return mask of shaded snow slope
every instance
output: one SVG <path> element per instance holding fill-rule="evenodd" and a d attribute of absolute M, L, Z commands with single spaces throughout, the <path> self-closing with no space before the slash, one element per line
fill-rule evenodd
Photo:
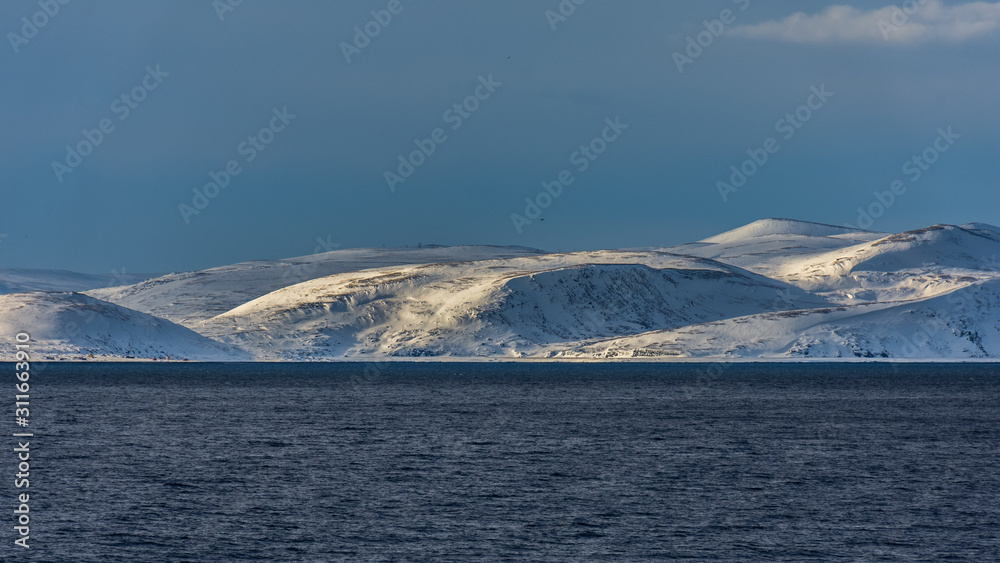
<path fill-rule="evenodd" d="M 24 331 L 30 335 L 31 359 L 64 359 L 92 355 L 100 359 L 119 359 L 128 357 L 154 359 L 185 359 L 207 361 L 228 361 L 250 359 L 247 354 L 216 342 L 168 321 L 130 310 L 77 293 L 63 292 L 33 292 L 11 294 L 0 296 L 0 338 L 12 343 L 16 334 Z M 15 352 L 14 347 L 0 347 L 0 359 L 12 360 Z"/>
<path fill-rule="evenodd" d="M 155 274 L 108 274 L 104 275 L 86 274 L 60 270 L 26 269 L 13 268 L 15 269 L 0 269 L 0 294 L 37 291 L 62 291 L 81 292 L 94 289 L 120 285 L 124 283 L 135 283 L 155 276 Z"/>
<path fill-rule="evenodd" d="M 563 357 L 728 357 L 751 358 L 878 358 L 909 359 L 1000 358 L 1000 278 L 958 289 L 948 294 L 927 299 L 760 314 L 607 340 L 577 347 L 558 354 Z"/>

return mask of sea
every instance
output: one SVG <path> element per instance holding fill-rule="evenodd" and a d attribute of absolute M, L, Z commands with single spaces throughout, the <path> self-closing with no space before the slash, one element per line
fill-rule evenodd
<path fill-rule="evenodd" d="M 1000 364 L 781 363 L 302 363 L 298 364 L 98 363 L 32 364 L 29 427 L 14 425 L 14 364 L 0 364 L 9 377 L 8 453 L 0 456 L 4 487 L 1 560 L 61 562 L 424 561 L 1000 561 Z M 18 441 L 29 441 L 30 486 L 15 488 Z M 19 495 L 28 492 L 29 548 L 17 544 Z"/>

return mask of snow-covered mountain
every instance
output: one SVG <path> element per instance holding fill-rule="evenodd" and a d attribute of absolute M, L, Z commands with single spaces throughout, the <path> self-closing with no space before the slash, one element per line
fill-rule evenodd
<path fill-rule="evenodd" d="M 766 219 L 693 243 L 673 247 L 550 254 L 522 247 L 453 247 L 341 250 L 286 260 L 260 261 L 153 278 L 133 285 L 89 290 L 86 296 L 73 293 L 13 293 L 0 298 L 0 333 L 30 332 L 47 354 L 54 357 L 165 357 L 197 359 L 318 360 L 435 357 L 442 358 L 666 359 L 685 358 L 1000 359 L 1000 229 L 986 224 L 939 225 L 895 235 L 785 219 Z M 68 336 L 64 327 L 73 323 L 83 328 Z M 82 313 L 91 319 L 82 325 L 77 320 Z"/>
<path fill-rule="evenodd" d="M 840 304 L 852 304 L 924 298 L 949 292 L 974 283 L 992 279 L 1000 272 L 1000 232 L 988 225 L 974 224 L 960 226 L 938 225 L 904 233 L 846 232 L 837 227 L 769 218 L 697 243 L 669 248 L 674 252 L 710 257 L 791 284 Z"/>
<path fill-rule="evenodd" d="M 247 349 L 259 350 L 268 359 L 316 358 L 378 355 L 401 356 L 518 357 L 540 355 L 571 342 L 680 326 L 760 312 L 788 309 L 793 302 L 822 307 L 826 302 L 795 287 L 710 260 L 679 256 L 661 251 L 599 251 L 373 270 L 324 277 L 278 290 L 195 326 L 199 332 Z"/>
<path fill-rule="evenodd" d="M 797 358 L 1000 359 L 1000 278 L 972 285 L 941 296 L 913 300 L 810 309 L 736 317 L 719 321 L 607 339 L 557 353 L 562 358 L 707 357 L 751 358 Z"/>
<path fill-rule="evenodd" d="M 785 219 L 763 219 L 736 229 L 693 243 L 672 247 L 668 250 L 673 252 L 715 259 L 729 264 L 736 265 L 767 276 L 781 275 L 786 264 L 794 258 L 806 258 L 843 249 L 882 238 L 888 234 L 869 231 L 854 231 L 842 227 Z"/>
<path fill-rule="evenodd" d="M 243 361 L 251 359 L 250 354 L 212 340 L 169 321 L 124 308 L 77 293 L 67 292 L 29 292 L 0 295 L 0 336 L 4 341 L 14 343 L 17 333 L 29 333 L 31 358 L 35 360 L 84 358 L 90 356 L 100 359 L 138 358 L 213 361 Z M 12 346 L 1 353 L 0 358 L 12 359 L 16 350 Z"/>
<path fill-rule="evenodd" d="M 135 274 L 116 271 L 106 275 L 85 274 L 61 270 L 21 269 L 0 269 L 0 294 L 28 292 L 33 291 L 70 291 L 81 292 L 93 289 L 128 284 L 133 284 L 155 276 L 154 274 Z"/>
<path fill-rule="evenodd" d="M 363 249 L 335 250 L 313 255 L 281 260 L 266 260 L 246 262 L 194 272 L 173 273 L 132 285 L 88 291 L 88 295 L 126 307 L 183 324 L 188 324 L 208 319 L 268 293 L 304 281 L 335 274 L 374 268 L 418 264 L 503 258 L 542 254 L 541 250 L 514 246 L 471 246 L 439 247 L 423 248 Z"/>

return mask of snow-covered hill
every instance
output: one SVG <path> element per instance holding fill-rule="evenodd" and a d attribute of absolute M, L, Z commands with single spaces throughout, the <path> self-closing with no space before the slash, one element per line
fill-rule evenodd
<path fill-rule="evenodd" d="M 668 248 L 673 252 L 710 258 L 741 267 L 771 277 L 783 275 L 789 261 L 795 259 L 808 260 L 812 257 L 884 238 L 888 234 L 869 231 L 855 231 L 845 228 L 815 223 L 785 219 L 763 219 L 739 228 L 697 242 Z"/>
<path fill-rule="evenodd" d="M 768 218 L 698 243 L 669 248 L 674 252 L 710 257 L 791 284 L 839 304 L 856 304 L 925 298 L 946 293 L 994 277 L 1000 270 L 1000 232 L 988 225 L 972 224 L 960 226 L 940 225 L 892 235 L 867 231 L 854 232 L 836 227 Z"/>
<path fill-rule="evenodd" d="M 0 269 L 0 294 L 36 291 L 70 291 L 81 292 L 99 288 L 136 283 L 155 276 L 154 274 L 138 274 L 114 272 L 106 275 L 85 274 L 61 270 L 23 269 Z"/>
<path fill-rule="evenodd" d="M 948 225 L 936 225 L 926 228 L 887 236 L 868 242 L 801 259 L 787 261 L 779 273 L 779 277 L 820 278 L 834 278 L 858 272 L 908 272 L 960 270 L 985 271 L 991 273 L 997 270 L 997 254 L 1000 250 L 1000 233 L 987 229 L 959 227 Z"/>
<path fill-rule="evenodd" d="M 560 352 L 558 357 L 571 358 L 699 357 L 760 358 L 828 358 L 965 359 L 1000 358 L 1000 278 L 966 287 L 948 294 L 919 300 L 822 308 L 755 315 L 605 340 Z"/>
<path fill-rule="evenodd" d="M 815 237 L 855 237 L 870 231 L 857 231 L 846 227 L 782 218 L 769 218 L 756 221 L 747 225 L 704 239 L 700 242 L 721 245 L 740 245 L 752 241 L 759 241 L 768 237 L 792 237 L 796 236 Z"/>
<path fill-rule="evenodd" d="M 373 270 L 316 279 L 270 293 L 197 326 L 197 331 L 256 352 L 269 359 L 312 359 L 362 355 L 508 357 L 543 354 L 547 349 L 583 340 L 680 326 L 760 312 L 789 309 L 794 302 L 804 306 L 821 306 L 827 303 L 794 287 L 709 260 L 682 257 L 660 251 L 601 251 Z"/>
<path fill-rule="evenodd" d="M 984 228 L 936 225 L 927 228 L 886 236 L 876 240 L 824 253 L 789 260 L 771 275 L 809 291 L 823 295 L 833 301 L 846 304 L 926 298 L 951 292 L 969 285 L 993 279 L 1000 269 L 997 258 L 1000 253 L 1000 233 Z"/>
<path fill-rule="evenodd" d="M 381 267 L 513 257 L 542 254 L 540 250 L 514 246 L 468 246 L 438 247 L 420 248 L 362 249 L 336 250 L 313 255 L 281 260 L 267 260 L 246 262 L 194 272 L 174 273 L 148 280 L 134 285 L 88 291 L 88 295 L 116 304 L 163 318 L 190 327 L 198 322 L 225 312 L 246 302 L 276 290 L 304 281 L 334 274 Z"/>
<path fill-rule="evenodd" d="M 219 343 L 168 321 L 127 309 L 77 293 L 63 292 L 30 292 L 0 295 L 0 336 L 4 341 L 13 343 L 17 334 L 23 332 L 29 334 L 31 355 L 33 360 L 82 358 L 91 355 L 98 359 L 138 358 L 213 361 L 237 361 L 250 359 L 250 354 Z M 0 348 L 0 360 L 12 361 L 16 350 L 12 346 Z"/>
<path fill-rule="evenodd" d="M 11 293 L 0 298 L 0 334 L 29 333 L 51 357 L 146 358 L 309 360 L 404 358 L 663 358 L 1000 359 L 1000 228 L 984 224 L 938 225 L 894 235 L 784 219 L 765 219 L 695 243 L 675 247 L 548 254 L 530 248 L 486 246 L 341 250 L 286 260 L 259 261 L 154 278 L 133 285 L 92 289 L 85 295 L 68 292 L 98 281 L 68 273 L 3 278 L 12 292 L 45 288 L 65 293 Z M 11 346 L 0 357 L 12 356 Z"/>

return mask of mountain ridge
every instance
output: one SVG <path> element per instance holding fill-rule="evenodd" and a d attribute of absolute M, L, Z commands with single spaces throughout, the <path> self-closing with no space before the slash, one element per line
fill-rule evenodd
<path fill-rule="evenodd" d="M 771 217 L 692 243 L 672 247 L 550 253 L 526 247 L 477 245 L 396 249 L 345 249 L 280 260 L 260 260 L 145 279 L 130 285 L 87 289 L 84 293 L 32 291 L 31 285 L 18 282 L 20 290 L 0 296 L 0 335 L 35 331 L 40 352 L 52 359 L 115 358 L 308 361 L 413 359 L 702 360 L 792 359 L 977 360 L 1000 359 L 1000 228 L 983 223 L 932 226 L 899 233 L 884 233 Z M 48 290 L 94 283 L 93 278 L 34 272 L 29 281 Z M 81 331 L 68 336 L 55 329 L 85 314 L 89 319 Z"/>

